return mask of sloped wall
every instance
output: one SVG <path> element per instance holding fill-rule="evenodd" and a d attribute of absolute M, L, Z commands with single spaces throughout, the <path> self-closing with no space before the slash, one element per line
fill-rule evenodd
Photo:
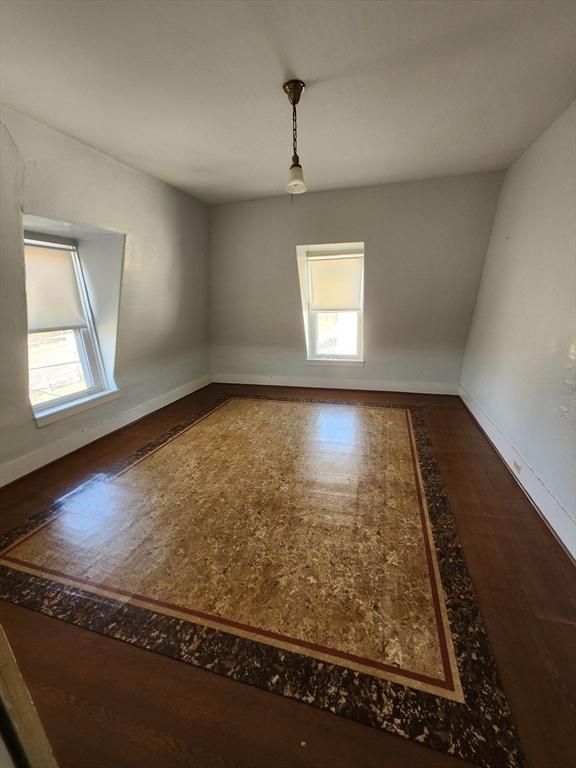
<path fill-rule="evenodd" d="M 211 208 L 210 315 L 212 370 L 217 379 L 279 383 L 457 393 L 466 338 L 474 306 L 503 176 L 496 172 L 374 187 L 305 194 L 290 201 L 289 195 L 243 203 L 222 205 Z M 296 246 L 303 244 L 365 241 L 365 366 L 359 367 L 307 363 L 297 269 Z"/>
<path fill-rule="evenodd" d="M 207 329 L 207 267 L 209 238 L 208 207 L 193 198 L 7 108 L 2 113 L 2 172 L 1 299 L 0 427 L 2 432 L 0 459 L 12 480 L 11 462 L 33 454 L 45 462 L 94 438 L 185 393 L 194 381 L 208 382 L 209 364 Z M 123 233 L 126 237 L 116 360 L 116 379 L 121 398 L 37 429 L 28 399 L 25 282 L 22 238 L 21 212 Z"/>
<path fill-rule="evenodd" d="M 528 492 L 570 552 L 576 556 L 576 380 L 576 108 L 574 104 L 508 169 L 489 247 L 478 300 L 467 345 L 462 377 L 463 397 Z"/>

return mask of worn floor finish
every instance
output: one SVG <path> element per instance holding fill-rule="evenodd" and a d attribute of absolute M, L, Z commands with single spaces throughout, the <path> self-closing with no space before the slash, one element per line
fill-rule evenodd
<path fill-rule="evenodd" d="M 205 674 L 157 657 L 135 649 L 110 647 L 110 641 L 10 606 L 3 606 L 2 615 L 25 670 L 28 664 L 33 671 L 28 679 L 42 712 L 43 697 L 57 738 L 65 733 L 57 713 L 70 712 L 86 726 L 84 735 L 66 742 L 71 765 L 115 765 L 156 764 L 161 757 L 166 765 L 377 765 L 452 765 L 454 760 L 337 718 L 327 721 L 330 716 L 297 705 L 227 681 L 206 679 Z M 494 518 L 494 509 L 510 508 L 510 499 L 527 519 L 524 525 L 541 551 L 554 553 L 556 546 L 521 496 L 456 399 L 392 395 L 376 395 L 384 401 L 422 402 L 457 520 L 463 520 L 479 492 L 486 492 L 485 507 Z M 540 708 L 540 722 L 549 720 L 548 738 L 527 751 L 533 765 L 569 765 L 567 728 L 573 705 L 568 649 L 572 624 L 564 618 L 560 632 L 547 632 L 555 651 L 552 668 L 564 670 L 560 686 L 545 685 L 550 666 L 545 644 L 530 662 L 538 673 L 532 678 L 539 686 L 515 709 L 513 691 L 523 678 L 513 672 L 520 661 L 507 650 L 505 640 L 516 637 L 515 624 L 498 638 L 499 623 L 495 620 L 497 643 L 488 627 L 498 655 L 498 644 L 504 645 L 504 658 L 510 663 L 501 670 L 522 735 L 522 711 L 526 718 L 545 694 L 547 707 Z M 83 465 L 102 469 L 181 419 L 187 409 L 220 396 L 223 388 L 211 387 L 124 431 L 95 444 L 3 492 L 5 503 L 11 502 L 3 528 L 10 528 L 30 514 L 50 498 L 41 477 L 61 478 L 52 491 L 60 494 L 66 469 L 78 468 L 69 485 L 86 476 Z M 203 708 L 187 703 L 185 722 L 165 700 L 146 711 L 159 685 L 173 697 L 185 699 L 191 685 L 201 693 Z M 84 661 L 74 672 L 50 655 L 62 643 Z M 490 483 L 477 481 L 489 468 L 510 497 L 506 505 L 494 505 L 493 478 Z M 560 590 L 548 613 L 569 617 L 572 606 Z M 28 630 L 42 627 L 45 641 L 41 660 L 37 658 Z M 131 685 L 129 696 L 115 687 L 113 668 L 124 671 Z M 89 734 L 101 728 L 110 731 L 111 740 L 95 749 Z M 518 588 L 518 580 L 513 572 L 509 585 L 500 585 L 500 592 L 491 596 L 493 607 L 512 588 Z M 564 569 L 565 584 L 570 586 L 571 568 L 558 550 L 556 568 Z M 133 685 L 138 665 L 145 665 L 153 680 Z M 494 520 L 489 520 L 483 535 L 494 554 Z M 111 661 L 106 673 L 89 657 L 92 651 Z M 537 635 L 542 619 L 530 623 L 530 632 L 523 632 L 523 644 Z M 468 477 L 468 483 L 450 483 L 455 468 Z M 226 722 L 227 734 L 217 738 L 211 724 Z M 254 719 L 264 716 L 271 733 L 264 734 Z M 374 393 L 345 395 L 351 400 L 374 399 Z M 476 569 L 491 581 L 480 553 Z M 507 538 L 529 548 L 525 535 Z M 520 606 L 511 602 L 507 609 L 517 619 Z M 44 489 L 27 500 L 26 488 Z M 546 576 L 538 590 L 539 602 L 546 590 Z M 119 719 L 107 714 L 119 709 L 125 714 Z M 500 558 L 494 557 L 494 569 L 503 564 Z M 55 683 L 56 674 L 63 674 L 62 683 Z M 100 756 L 107 749 L 107 761 Z M 453 449 L 443 449 L 453 441 Z"/>
<path fill-rule="evenodd" d="M 0 538 L 0 599 L 346 717 L 489 768 L 521 768 L 523 762 L 516 732 L 491 651 L 420 407 L 279 398 L 232 399 L 192 413 L 186 420 Z"/>
<path fill-rule="evenodd" d="M 109 479 L 96 480 L 65 501 L 56 518 L 0 554 L 1 563 L 99 593 L 185 618 L 200 616 L 200 623 L 348 667 L 463 701 L 452 645 L 417 464 L 409 411 L 403 409 L 242 399 L 228 401 L 165 444 Z"/>

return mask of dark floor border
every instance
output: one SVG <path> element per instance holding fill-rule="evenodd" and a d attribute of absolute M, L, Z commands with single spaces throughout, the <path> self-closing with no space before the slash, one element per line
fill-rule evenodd
<path fill-rule="evenodd" d="M 333 400 L 323 398 L 241 394 L 219 397 L 210 407 L 202 409 L 93 479 L 115 476 L 232 398 L 402 409 L 410 411 L 438 563 L 457 662 L 466 701 L 462 704 L 302 655 L 98 595 L 0 565 L 0 598 L 27 608 L 164 655 L 300 701 L 423 744 L 489 768 L 518 768 L 524 764 L 516 730 L 503 692 L 462 551 L 426 426 L 422 406 Z M 84 484 L 0 538 L 0 550 L 4 550 L 58 513 L 64 501 L 82 490 Z"/>

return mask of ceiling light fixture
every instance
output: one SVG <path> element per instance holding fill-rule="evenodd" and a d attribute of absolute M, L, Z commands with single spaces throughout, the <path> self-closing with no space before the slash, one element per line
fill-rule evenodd
<path fill-rule="evenodd" d="M 300 162 L 297 152 L 297 117 L 296 106 L 299 102 L 301 94 L 305 87 L 305 83 L 297 79 L 291 79 L 283 84 L 283 90 L 287 95 L 289 100 L 292 105 L 293 115 L 293 150 L 292 163 L 289 173 L 289 178 L 286 190 L 291 194 L 300 194 L 307 191 L 307 187 L 304 181 L 302 168 Z"/>

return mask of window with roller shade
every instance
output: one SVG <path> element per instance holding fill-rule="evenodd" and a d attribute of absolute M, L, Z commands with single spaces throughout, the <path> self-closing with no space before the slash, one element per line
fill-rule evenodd
<path fill-rule="evenodd" d="M 362 243 L 298 247 L 299 272 L 308 359 L 317 360 L 344 360 L 358 361 L 363 359 L 363 293 L 364 251 Z"/>
<path fill-rule="evenodd" d="M 25 238 L 26 285 L 28 321 L 29 398 L 36 414 L 46 409 L 70 403 L 102 391 L 105 387 L 102 363 L 79 258 L 75 244 Z"/>

